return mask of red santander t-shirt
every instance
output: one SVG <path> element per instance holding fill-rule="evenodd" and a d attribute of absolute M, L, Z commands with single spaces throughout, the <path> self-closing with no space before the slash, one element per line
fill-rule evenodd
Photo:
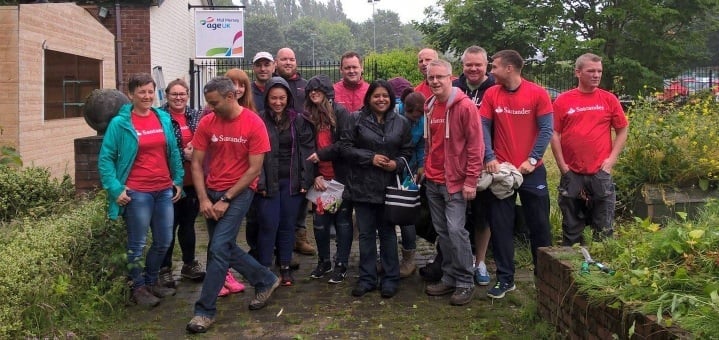
<path fill-rule="evenodd" d="M 332 139 L 331 130 L 328 128 L 320 128 L 317 134 L 316 139 L 316 146 L 318 150 L 320 150 L 332 145 Z M 334 179 L 335 175 L 333 167 L 333 163 L 330 161 L 320 161 L 318 164 L 319 173 L 323 176 L 325 180 L 329 180 Z"/>
<path fill-rule="evenodd" d="M 173 185 L 167 158 L 167 151 L 166 138 L 159 119 L 155 113 L 151 112 L 150 114 L 144 117 L 131 113 L 131 122 L 137 134 L 138 142 L 138 149 L 136 157 L 127 179 L 126 186 L 130 189 L 142 192 L 149 192 L 167 189 Z"/>
<path fill-rule="evenodd" d="M 441 103 L 436 101 L 435 102 L 429 117 L 425 120 L 429 126 L 430 140 L 429 149 L 425 158 L 425 175 L 427 179 L 440 184 L 445 184 L 445 174 L 444 170 L 445 164 L 445 147 L 444 149 L 445 138 L 446 110 L 447 112 L 446 102 Z"/>
<path fill-rule="evenodd" d="M 554 102 L 554 130 L 560 135 L 562 154 L 571 171 L 585 175 L 592 175 L 597 173 L 601 167 L 602 162 L 610 156 L 612 148 L 611 129 L 623 128 L 629 125 L 624 112 L 617 98 L 611 93 L 601 89 L 597 89 L 591 93 L 582 93 L 577 88 L 561 94 Z"/>
<path fill-rule="evenodd" d="M 535 144 L 539 131 L 537 117 L 552 113 L 553 109 L 549 96 L 546 90 L 535 83 L 522 79 L 520 86 L 514 91 L 508 91 L 502 86 L 492 86 L 485 92 L 480 109 L 481 117 L 493 120 L 493 135 L 492 145 L 498 163 L 509 162 L 517 167 L 527 160 Z"/>
<path fill-rule="evenodd" d="M 259 116 L 251 110 L 244 108 L 240 115 L 231 120 L 227 120 L 216 116 L 214 112 L 207 115 L 201 119 L 192 141 L 194 149 L 207 152 L 205 157 L 209 157 L 206 176 L 206 184 L 209 189 L 216 191 L 225 191 L 232 187 L 249 168 L 249 156 L 263 154 L 270 151 L 269 139 L 265 125 Z M 252 191 L 256 190 L 258 177 L 249 186 Z"/>

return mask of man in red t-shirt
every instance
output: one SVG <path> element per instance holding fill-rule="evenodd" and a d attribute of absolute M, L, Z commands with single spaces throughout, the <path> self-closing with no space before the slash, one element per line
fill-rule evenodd
<path fill-rule="evenodd" d="M 554 103 L 555 121 L 551 147 L 562 177 L 560 181 L 558 201 L 562 214 L 563 245 L 570 246 L 576 243 L 584 243 L 582 235 L 586 224 L 590 224 L 598 240 L 612 235 L 616 196 L 611 171 L 626 142 L 628 134 L 628 122 L 620 103 L 614 95 L 598 87 L 602 76 L 602 59 L 594 54 L 588 53 L 581 56 L 576 60 L 574 73 L 578 80 L 578 87 L 558 95 Z M 616 134 L 612 141 L 612 128 Z"/>
<path fill-rule="evenodd" d="M 433 94 L 427 101 L 425 108 L 425 120 L 426 152 L 425 163 L 426 193 L 433 225 L 438 235 L 438 243 L 443 255 L 441 281 L 426 286 L 426 294 L 434 296 L 452 294 L 449 302 L 453 305 L 465 305 L 472 300 L 474 289 L 472 253 L 468 232 L 465 228 L 467 201 L 475 199 L 477 183 L 482 166 L 484 149 L 481 122 L 475 105 L 463 91 L 453 86 L 451 78 L 452 68 L 449 62 L 437 59 L 430 62 L 427 69 L 427 79 Z"/>
<path fill-rule="evenodd" d="M 518 193 L 520 197 L 522 208 L 529 234 L 531 248 L 536 272 L 536 248 L 551 245 L 551 232 L 549 220 L 549 196 L 546 177 L 546 170 L 541 160 L 552 136 L 552 107 L 548 92 L 538 85 L 522 78 L 521 73 L 524 61 L 517 51 L 504 50 L 494 53 L 491 73 L 499 86 L 490 87 L 485 93 L 480 108 L 484 133 L 486 170 L 491 173 L 498 173 L 501 163 L 509 163 L 523 175 L 523 183 L 511 196 L 501 199 L 492 194 L 490 198 L 489 208 L 492 249 L 497 268 L 497 281 L 493 288 L 489 289 L 487 295 L 492 298 L 503 298 L 506 292 L 516 289 L 514 282 L 514 231 L 516 199 Z"/>
<path fill-rule="evenodd" d="M 200 205 L 200 213 L 205 217 L 210 240 L 206 273 L 200 297 L 195 304 L 194 316 L 185 329 L 192 333 L 205 333 L 214 321 L 217 296 L 224 284 L 228 267 L 235 269 L 255 287 L 256 295 L 248 307 L 252 310 L 263 308 L 280 281 L 269 269 L 261 265 L 251 256 L 237 246 L 236 240 L 240 225 L 248 210 L 254 194 L 265 153 L 271 150 L 266 128 L 260 117 L 251 111 L 238 105 L 233 82 L 228 77 L 216 77 L 205 85 L 204 92 L 207 105 L 214 111 L 202 118 L 193 138 L 192 175 Z"/>

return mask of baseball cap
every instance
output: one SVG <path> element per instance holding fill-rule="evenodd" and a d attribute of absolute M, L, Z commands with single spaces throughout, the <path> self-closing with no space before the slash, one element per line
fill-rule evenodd
<path fill-rule="evenodd" d="M 258 52 L 253 58 L 252 62 L 254 63 L 261 59 L 266 59 L 272 62 L 274 61 L 274 60 L 271 54 L 267 52 Z"/>

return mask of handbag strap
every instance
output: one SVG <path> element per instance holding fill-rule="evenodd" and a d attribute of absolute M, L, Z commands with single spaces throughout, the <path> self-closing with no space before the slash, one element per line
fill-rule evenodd
<path fill-rule="evenodd" d="M 414 179 L 415 177 L 411 170 L 410 166 L 409 166 L 408 162 L 405 157 L 398 157 L 403 161 L 408 173 L 409 173 L 411 179 L 413 183 L 417 184 Z"/>

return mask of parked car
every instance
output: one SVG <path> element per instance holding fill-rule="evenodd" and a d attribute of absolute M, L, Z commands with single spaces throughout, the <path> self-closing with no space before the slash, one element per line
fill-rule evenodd
<path fill-rule="evenodd" d="M 689 89 L 681 84 L 681 82 L 677 80 L 669 82 L 669 85 L 665 85 L 664 90 L 662 95 L 662 99 L 667 101 L 676 100 L 681 100 L 689 95 Z"/>

